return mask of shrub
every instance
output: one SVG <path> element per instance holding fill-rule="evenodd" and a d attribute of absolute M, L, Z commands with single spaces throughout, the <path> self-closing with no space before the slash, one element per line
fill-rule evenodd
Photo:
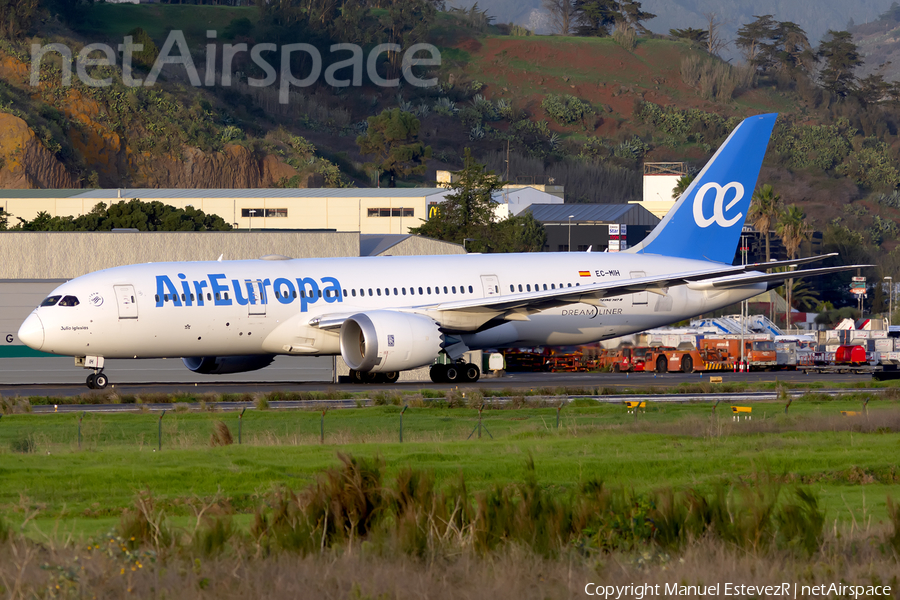
<path fill-rule="evenodd" d="M 14 439 L 10 442 L 10 447 L 12 452 L 26 454 L 35 452 L 36 446 L 33 436 L 30 434 L 22 438 Z"/>
<path fill-rule="evenodd" d="M 635 29 L 626 23 L 620 21 L 615 24 L 615 29 L 612 35 L 613 40 L 627 51 L 633 51 L 636 46 L 637 40 L 637 35 Z"/>
<path fill-rule="evenodd" d="M 210 442 L 210 446 L 225 446 L 233 444 L 233 440 L 232 435 L 226 423 L 222 421 L 216 421 L 211 435 Z"/>
<path fill-rule="evenodd" d="M 594 111 L 590 104 L 571 95 L 564 95 L 548 94 L 542 101 L 541 106 L 545 111 L 549 117 L 553 118 L 557 123 L 564 125 L 569 125 L 582 122 L 589 117 L 594 115 Z"/>
<path fill-rule="evenodd" d="M 683 57 L 681 65 L 681 73 L 683 82 L 692 88 L 699 89 L 701 95 L 710 100 L 727 101 L 734 97 L 735 92 L 754 87 L 756 83 L 756 71 L 751 65 L 736 67 L 711 57 L 702 57 L 696 54 Z"/>

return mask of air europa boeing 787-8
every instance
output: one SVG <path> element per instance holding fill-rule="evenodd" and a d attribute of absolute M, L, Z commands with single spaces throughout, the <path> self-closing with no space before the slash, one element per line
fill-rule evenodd
<path fill-rule="evenodd" d="M 623 253 L 553 253 L 317 259 L 267 257 L 257 260 L 157 263 L 117 267 L 78 277 L 56 288 L 22 324 L 18 337 L 32 349 L 76 357 L 76 364 L 92 370 L 86 384 L 93 389 L 107 386 L 104 359 L 180 357 L 189 370 L 210 375 L 248 371 L 266 367 L 276 355 L 342 355 L 355 381 L 396 381 L 401 371 L 433 364 L 443 352 L 452 363 L 431 367 L 434 381 L 475 381 L 480 375 L 478 367 L 460 360 L 468 349 L 583 344 L 657 327 L 744 300 L 787 278 L 784 273 L 766 273 L 767 268 L 811 262 L 817 258 L 741 266 L 731 266 L 776 115 L 749 117 L 738 126 L 645 241 Z M 792 272 L 794 278 L 857 268 L 846 266 Z"/>

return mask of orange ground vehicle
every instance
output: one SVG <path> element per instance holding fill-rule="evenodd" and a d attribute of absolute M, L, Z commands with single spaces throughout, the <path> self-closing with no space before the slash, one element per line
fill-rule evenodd
<path fill-rule="evenodd" d="M 640 346 L 632 347 L 628 346 L 619 349 L 615 351 L 611 351 L 605 356 L 598 358 L 598 366 L 603 367 L 610 367 L 613 372 L 639 372 L 644 370 L 645 356 L 654 349 L 646 346 Z"/>
<path fill-rule="evenodd" d="M 769 340 L 745 339 L 743 357 L 752 370 L 767 370 L 777 368 L 777 357 L 775 343 Z M 741 358 L 741 339 L 707 338 L 699 340 L 700 350 L 716 350 L 725 355 L 730 362 L 738 362 Z"/>
<path fill-rule="evenodd" d="M 705 361 L 700 351 L 693 349 L 651 348 L 645 357 L 643 368 L 644 372 L 656 372 L 660 373 L 677 372 L 689 373 L 704 370 Z"/>

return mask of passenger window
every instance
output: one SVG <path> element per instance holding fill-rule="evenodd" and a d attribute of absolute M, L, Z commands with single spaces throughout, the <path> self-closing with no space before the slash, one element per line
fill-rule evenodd
<path fill-rule="evenodd" d="M 430 296 L 431 292 L 432 294 L 431 287 L 427 287 L 427 292 Z"/>
<path fill-rule="evenodd" d="M 418 288 L 419 295 L 423 295 L 423 288 L 421 287 Z"/>
<path fill-rule="evenodd" d="M 555 284 L 551 284 L 551 289 L 555 289 L 556 288 Z"/>
<path fill-rule="evenodd" d="M 54 296 L 50 296 L 45 299 L 40 305 L 41 307 L 52 306 L 56 305 L 59 300 L 60 300 L 61 296 L 58 295 Z M 158 302 L 158 295 L 157 300 Z"/>
<path fill-rule="evenodd" d="M 186 297 L 184 293 L 183 294 L 182 292 L 181 297 L 182 302 L 184 302 L 186 299 Z"/>
<path fill-rule="evenodd" d="M 396 287 L 395 289 L 394 287 L 393 292 L 395 296 L 398 295 L 398 291 Z"/>
<path fill-rule="evenodd" d="M 195 296 L 192 292 L 192 294 L 190 294 L 190 297 L 192 302 L 195 301 Z"/>
<path fill-rule="evenodd" d="M 406 295 L 406 288 L 404 287 L 405 288 L 401 288 L 402 294 L 402 295 Z"/>
<path fill-rule="evenodd" d="M 211 300 L 212 298 L 211 293 L 207 293 L 207 300 Z"/>
<path fill-rule="evenodd" d="M 570 283 L 567 284 L 568 287 L 572 287 L 572 284 Z"/>
<path fill-rule="evenodd" d="M 215 298 L 217 301 L 221 299 L 220 297 L 220 293 L 218 291 L 215 295 Z"/>
<path fill-rule="evenodd" d="M 468 291 L 469 293 L 473 293 L 473 288 L 472 286 L 468 286 Z M 496 292 L 499 293 L 499 285 L 494 287 L 496 287 Z"/>
<path fill-rule="evenodd" d="M 390 294 L 390 288 L 385 288 L 385 296 L 389 296 Z"/>
<path fill-rule="evenodd" d="M 448 290 L 447 286 L 444 286 L 443 289 L 444 294 L 448 294 Z"/>
<path fill-rule="evenodd" d="M 356 297 L 357 294 L 355 289 L 352 289 L 351 292 L 353 297 Z"/>
<path fill-rule="evenodd" d="M 548 289 L 547 284 L 543 284 L 543 290 L 547 290 Z"/>
<path fill-rule="evenodd" d="M 297 297 L 297 293 L 295 289 L 292 293 L 293 298 L 296 299 Z"/>
<path fill-rule="evenodd" d="M 526 289 L 529 293 L 531 290 L 531 285 L 529 284 L 526 285 Z"/>
<path fill-rule="evenodd" d="M 377 295 L 380 296 L 381 296 L 381 290 L 380 288 L 376 288 Z"/>
<path fill-rule="evenodd" d="M 513 284 L 510 284 L 510 290 L 511 292 L 515 292 L 515 288 Z"/>
<path fill-rule="evenodd" d="M 164 302 L 165 302 L 169 301 L 169 297 L 168 294 L 164 294 L 163 299 L 164 297 Z"/>
<path fill-rule="evenodd" d="M 518 284 L 518 290 L 519 292 L 523 292 L 523 288 L 522 284 Z"/>
<path fill-rule="evenodd" d="M 368 295 L 370 296 L 374 296 L 373 290 L 370 287 L 368 290 Z"/>
<path fill-rule="evenodd" d="M 322 290 L 319 290 L 318 293 L 318 297 L 320 298 L 324 297 L 323 296 Z"/>
<path fill-rule="evenodd" d="M 158 304 L 159 300 L 159 296 L 157 293 L 155 296 L 155 300 Z M 49 298 L 44 302 L 46 303 L 47 301 L 51 299 Z M 41 305 L 44 306 L 45 304 L 43 304 Z"/>
<path fill-rule="evenodd" d="M 451 289 L 453 294 L 456 294 L 456 286 L 452 286 L 452 288 Z"/>

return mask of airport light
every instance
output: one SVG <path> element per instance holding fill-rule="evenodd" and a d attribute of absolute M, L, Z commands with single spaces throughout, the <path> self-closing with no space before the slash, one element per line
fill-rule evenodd
<path fill-rule="evenodd" d="M 252 232 L 252 218 L 256 211 L 255 209 L 251 209 L 248 211 L 249 215 L 249 225 L 248 230 Z"/>
<path fill-rule="evenodd" d="M 571 219 L 574 218 L 574 215 L 569 215 L 568 218 L 568 251 L 571 252 Z"/>

